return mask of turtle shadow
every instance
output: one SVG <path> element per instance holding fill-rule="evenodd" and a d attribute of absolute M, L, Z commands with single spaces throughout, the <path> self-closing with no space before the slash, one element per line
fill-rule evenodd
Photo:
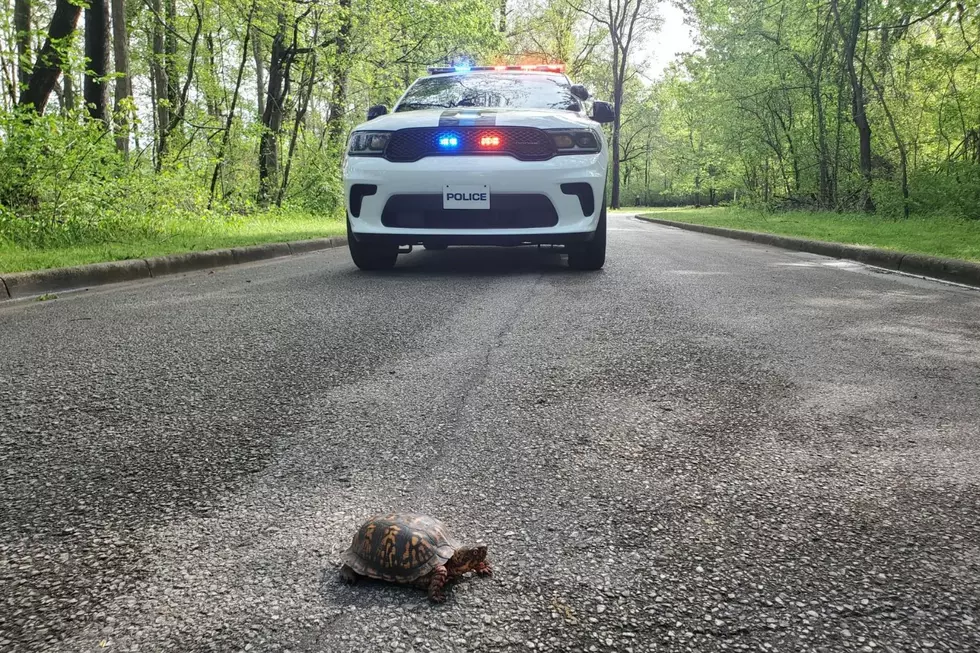
<path fill-rule="evenodd" d="M 322 597 L 339 607 L 365 607 L 389 605 L 395 603 L 406 606 L 415 604 L 435 609 L 447 607 L 455 603 L 454 594 L 459 586 L 476 580 L 467 576 L 449 582 L 446 587 L 446 602 L 439 604 L 429 600 L 426 590 L 406 585 L 360 576 L 355 584 L 349 584 L 340 579 L 339 566 L 324 568 L 321 575 L 319 593 Z"/>
<path fill-rule="evenodd" d="M 427 591 L 409 586 L 360 576 L 355 584 L 349 584 L 343 581 L 339 573 L 339 566 L 325 568 L 321 575 L 319 592 L 321 596 L 338 606 L 350 606 L 359 607 L 378 606 L 394 603 L 409 605 L 413 603 L 435 607 L 440 606 L 428 600 Z M 447 603 L 451 600 L 451 591 Z"/>

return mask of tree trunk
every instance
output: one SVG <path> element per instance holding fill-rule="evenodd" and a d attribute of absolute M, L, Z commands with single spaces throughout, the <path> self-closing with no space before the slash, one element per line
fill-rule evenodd
<path fill-rule="evenodd" d="M 261 43 L 257 29 L 252 36 L 252 43 L 253 55 L 255 63 L 256 77 L 257 101 L 257 115 L 262 117 L 265 113 L 265 96 L 266 90 L 264 74 L 264 64 Z"/>
<path fill-rule="evenodd" d="M 216 61 L 216 44 L 212 32 L 207 32 L 205 36 L 205 43 L 208 50 L 208 55 L 209 71 L 214 79 L 219 79 L 219 74 Z M 208 115 L 215 118 L 221 118 L 221 97 L 211 92 L 205 87 L 202 91 L 206 104 Z M 259 92 L 261 96 L 263 92 L 260 88 Z M 258 35 L 256 32 L 253 37 Z M 261 112 L 257 115 L 261 116 Z"/>
<path fill-rule="evenodd" d="M 194 79 L 198 46 L 204 25 L 204 17 L 197 5 L 193 5 L 196 19 L 196 28 L 191 41 L 187 61 L 187 67 L 183 87 L 179 92 L 178 99 L 173 112 L 173 118 L 171 124 L 171 130 L 175 127 L 183 124 L 185 118 L 190 87 Z"/>
<path fill-rule="evenodd" d="M 261 206 L 267 206 L 271 200 L 273 191 L 278 185 L 278 138 L 282 125 L 286 92 L 285 84 L 289 63 L 289 50 L 285 43 L 286 35 L 286 16 L 281 12 L 277 18 L 278 28 L 272 42 L 265 110 L 262 116 L 263 129 L 260 140 L 259 165 L 259 193 L 258 200 Z"/>
<path fill-rule="evenodd" d="M 68 72 L 64 70 L 62 83 L 63 89 L 63 96 L 62 111 L 63 115 L 66 115 L 75 109 L 75 85 L 72 75 Z"/>
<path fill-rule="evenodd" d="M 799 192 L 800 184 L 800 168 L 796 149 L 796 145 L 792 136 L 792 128 L 793 122 L 791 100 L 788 103 L 788 114 L 789 123 L 785 120 L 780 112 L 776 109 L 770 109 L 773 116 L 777 121 L 786 141 L 791 163 L 793 176 L 792 179 L 793 183 L 791 186 L 789 177 L 785 171 L 785 166 L 780 156 L 780 166 L 786 188 L 788 198 L 793 196 Z"/>
<path fill-rule="evenodd" d="M 64 40 L 74 33 L 82 8 L 68 0 L 57 0 L 45 42 L 39 51 L 26 87 L 22 90 L 18 104 L 22 106 L 32 106 L 37 114 L 43 114 L 51 93 L 66 62 L 62 58 Z"/>
<path fill-rule="evenodd" d="M 339 0 L 340 13 L 340 26 L 335 42 L 335 55 L 332 64 L 331 80 L 332 88 L 327 132 L 329 147 L 333 150 L 340 148 L 344 127 L 343 121 L 346 111 L 347 86 L 349 71 L 348 60 L 351 48 L 350 37 L 352 26 L 351 0 Z"/>
<path fill-rule="evenodd" d="M 821 89 L 818 81 L 812 88 L 812 97 L 817 118 L 815 127 L 818 138 L 818 179 L 819 207 L 824 208 L 833 208 L 835 201 L 830 176 L 830 156 L 827 138 L 826 118 Z"/>
<path fill-rule="evenodd" d="M 104 122 L 108 127 L 110 120 L 108 109 L 106 77 L 109 71 L 109 6 L 107 0 L 89 0 L 89 6 L 85 11 L 85 54 L 88 61 L 84 82 L 83 92 L 86 105 L 92 118 Z"/>
<path fill-rule="evenodd" d="M 892 111 L 887 103 L 883 86 L 879 84 L 872 72 L 867 70 L 868 74 L 887 119 L 900 154 L 901 189 L 903 198 L 903 218 L 908 219 L 910 215 L 910 196 L 908 182 L 908 150 L 907 145 L 899 129 Z"/>
<path fill-rule="evenodd" d="M 598 19 L 608 28 L 612 47 L 612 69 L 614 118 L 612 130 L 612 194 L 610 208 L 620 208 L 620 164 L 622 112 L 624 89 L 628 71 L 630 49 L 641 10 L 644 0 L 608 0 L 606 5 L 608 20 Z"/>
<path fill-rule="evenodd" d="M 811 77 L 811 91 L 816 117 L 816 125 L 818 145 L 818 167 L 819 203 L 822 208 L 832 208 L 836 206 L 836 195 L 831 174 L 831 157 L 827 134 L 827 121 L 822 89 L 822 82 L 825 63 L 830 49 L 832 25 L 832 21 L 828 13 L 816 67 Z"/>
<path fill-rule="evenodd" d="M 507 0 L 499 0 L 499 9 L 500 13 L 499 20 L 499 33 L 506 33 L 507 29 Z"/>
<path fill-rule="evenodd" d="M 612 183 L 610 207 L 614 209 L 620 208 L 620 146 L 621 114 L 623 94 L 623 80 L 619 74 L 619 48 L 614 46 L 613 60 L 614 80 L 613 104 L 614 108 L 614 118 L 612 132 Z"/>
<path fill-rule="evenodd" d="M 859 134 L 859 160 L 860 172 L 864 180 L 864 185 L 862 202 L 864 211 L 872 213 L 875 209 L 871 195 L 872 171 L 871 129 L 866 112 L 867 100 L 861 79 L 857 73 L 855 62 L 856 50 L 861 33 L 861 20 L 865 0 L 854 0 L 849 28 L 845 34 L 838 7 L 838 0 L 832 0 L 831 4 L 844 42 L 844 63 L 850 83 L 852 100 L 852 118 Z"/>
<path fill-rule="evenodd" d="M 152 44 L 153 55 L 151 64 L 153 91 L 155 98 L 155 105 L 157 136 L 157 146 L 156 169 L 159 171 L 168 152 L 170 121 L 170 113 L 166 103 L 168 92 L 164 30 L 164 26 L 162 22 L 162 0 L 152 0 L 154 17 L 153 21 Z"/>
<path fill-rule="evenodd" d="M 644 175 L 644 205 L 649 206 L 650 204 L 650 175 L 651 153 L 651 142 L 650 137 L 648 134 L 645 152 Z"/>
<path fill-rule="evenodd" d="M 317 61 L 316 50 L 311 55 L 308 75 L 302 86 L 300 102 L 296 114 L 288 150 L 286 163 L 284 168 L 282 182 L 276 200 L 276 205 L 281 206 L 287 187 L 293 159 L 298 138 L 299 127 L 304 121 L 307 113 L 315 82 L 317 67 Z M 318 33 L 314 31 L 314 42 Z"/>
<path fill-rule="evenodd" d="M 763 193 L 764 202 L 767 206 L 770 200 L 770 161 L 767 156 L 764 163 Z"/>
<path fill-rule="evenodd" d="M 113 37 L 114 66 L 117 76 L 115 82 L 115 118 L 117 131 L 116 140 L 117 149 L 127 155 L 129 151 L 129 106 L 132 100 L 132 88 L 129 70 L 129 49 L 128 34 L 126 22 L 126 0 L 111 0 Z"/>
<path fill-rule="evenodd" d="M 177 38 L 176 34 L 177 22 L 176 0 L 165 0 L 166 19 L 165 42 L 165 62 L 167 89 L 166 95 L 169 115 L 168 122 L 168 130 L 173 130 L 176 126 L 176 115 L 179 99 L 179 77 L 177 67 Z"/>
<path fill-rule="evenodd" d="M 28 85 L 30 77 L 31 41 L 31 7 L 30 0 L 14 0 L 14 25 L 18 59 L 17 64 L 17 77 L 20 87 Z"/>
<path fill-rule="evenodd" d="M 212 207 L 218 179 L 231 135 L 231 131 L 243 76 L 248 56 L 249 43 L 256 4 L 256 0 L 252 1 L 249 12 L 245 32 L 245 40 L 242 46 L 242 56 L 238 70 L 236 82 L 228 115 L 224 129 L 221 143 L 211 181 L 208 209 Z"/>

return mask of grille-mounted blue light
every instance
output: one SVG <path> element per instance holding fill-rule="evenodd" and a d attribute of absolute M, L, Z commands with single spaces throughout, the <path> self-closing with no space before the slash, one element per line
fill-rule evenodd
<path fill-rule="evenodd" d="M 459 143 L 459 137 L 455 134 L 449 133 L 447 134 L 442 134 L 438 136 L 437 141 L 440 147 L 444 149 L 452 149 L 458 147 Z"/>

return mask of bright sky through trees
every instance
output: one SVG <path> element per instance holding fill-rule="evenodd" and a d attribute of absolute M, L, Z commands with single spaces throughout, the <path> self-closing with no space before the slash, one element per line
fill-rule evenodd
<path fill-rule="evenodd" d="M 692 26 L 685 24 L 683 11 L 673 4 L 663 3 L 658 6 L 658 11 L 663 20 L 662 26 L 658 32 L 646 36 L 638 49 L 634 60 L 638 63 L 646 62 L 648 67 L 645 76 L 650 79 L 659 79 L 662 75 L 664 70 L 679 54 L 694 51 L 695 45 Z"/>

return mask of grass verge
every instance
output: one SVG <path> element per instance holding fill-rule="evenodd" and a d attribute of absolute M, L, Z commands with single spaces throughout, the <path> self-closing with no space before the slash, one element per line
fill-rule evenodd
<path fill-rule="evenodd" d="M 980 222 L 937 217 L 902 220 L 881 219 L 863 214 L 842 214 L 831 212 L 796 212 L 774 213 L 733 208 L 680 208 L 641 211 L 643 216 L 682 222 L 777 234 L 832 242 L 870 246 L 904 252 L 975 261 L 980 261 Z"/>
<path fill-rule="evenodd" d="M 26 247 L 0 239 L 0 273 L 27 271 L 70 266 L 109 261 L 151 257 L 169 254 L 334 236 L 345 234 L 344 220 L 295 212 L 273 213 L 269 212 L 235 219 L 201 220 L 197 222 L 182 221 L 156 233 L 133 235 L 115 240 L 107 238 L 102 241 L 36 248 Z"/>

